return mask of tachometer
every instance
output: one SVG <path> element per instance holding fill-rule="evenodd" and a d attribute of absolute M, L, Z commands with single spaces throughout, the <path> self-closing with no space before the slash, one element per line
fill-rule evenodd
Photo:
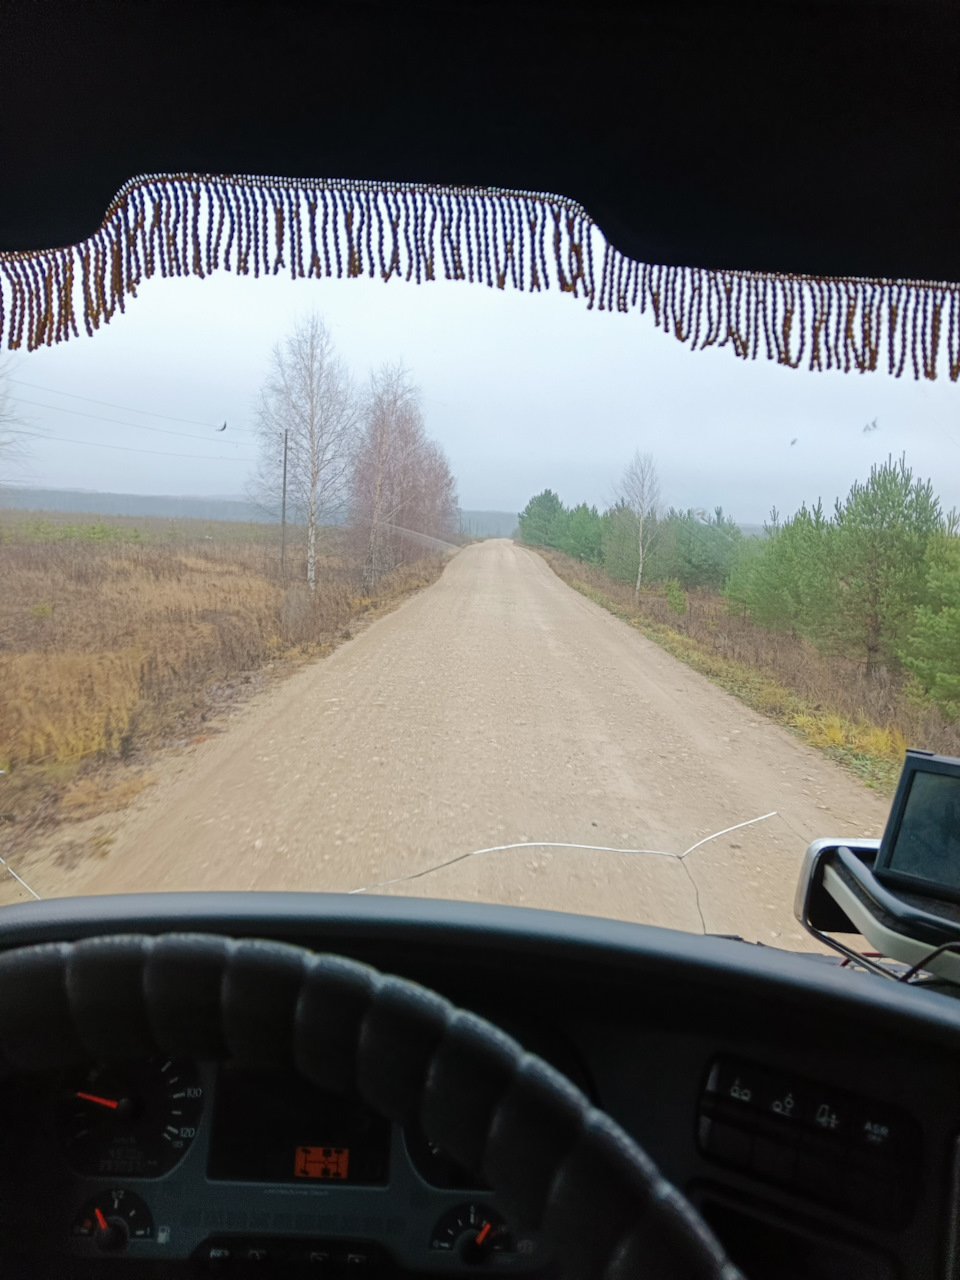
<path fill-rule="evenodd" d="M 65 1081 L 57 1106 L 56 1123 L 61 1146 L 68 1161 L 77 1172 L 86 1176 L 157 1177 L 167 1172 L 185 1155 L 197 1132 L 203 1105 L 203 1088 L 194 1065 L 167 1059 L 152 1059 L 118 1066 L 96 1066 Z"/>

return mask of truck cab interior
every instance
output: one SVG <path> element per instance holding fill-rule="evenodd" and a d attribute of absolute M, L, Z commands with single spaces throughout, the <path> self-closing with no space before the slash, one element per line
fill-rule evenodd
<path fill-rule="evenodd" d="M 368 894 L 170 893 L 51 899 L 0 910 L 0 1274 L 11 1277 L 453 1276 L 486 1270 L 507 1276 L 747 1280 L 951 1280 L 960 1274 L 960 1011 L 950 966 L 923 963 L 958 939 L 955 904 L 883 879 L 883 845 L 827 832 L 799 870 L 798 915 L 818 936 L 881 937 L 898 968 L 860 961 L 852 941 L 842 959 L 565 913 Z M 5 347 L 31 346 L 94 330 L 123 305 L 137 254 L 165 191 L 181 201 L 162 271 L 201 274 L 211 248 L 189 230 L 190 213 L 210 191 L 262 192 L 263 229 L 296 185 L 336 180 L 339 190 L 507 210 L 519 227 L 542 196 L 540 233 L 554 282 L 601 306 L 608 277 L 576 257 L 579 217 L 600 229 L 620 272 L 662 267 L 675 301 L 642 277 L 683 341 L 678 283 L 703 273 L 730 341 L 731 296 L 794 299 L 793 324 L 746 327 L 742 358 L 808 360 L 838 361 L 853 378 L 960 374 L 960 11 L 953 0 L 725 0 L 714 4 L 613 0 L 204 0 L 117 4 L 114 0 L 7 0 L 0 15 L 0 263 Z M 370 217 L 356 251 L 389 255 L 391 227 Z M 63 273 L 75 265 L 84 282 L 84 314 L 64 310 Z M 605 305 L 618 306 L 626 287 L 610 283 Z"/>

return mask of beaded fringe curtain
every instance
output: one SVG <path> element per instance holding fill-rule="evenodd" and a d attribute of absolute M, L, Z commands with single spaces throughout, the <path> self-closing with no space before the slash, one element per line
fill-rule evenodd
<path fill-rule="evenodd" d="M 362 277 L 425 282 L 442 278 L 535 292 L 555 288 L 600 311 L 650 311 L 655 324 L 695 349 L 724 346 L 741 359 L 765 357 L 791 367 L 867 372 L 883 368 L 898 378 L 909 369 L 915 378 L 934 379 L 944 366 L 951 380 L 960 378 L 960 285 L 917 281 L 834 278 L 658 266 L 636 262 L 605 243 L 584 208 L 567 198 L 527 192 L 390 183 L 179 174 L 142 177 L 127 182 L 110 205 L 98 233 L 79 245 L 46 251 L 0 254 L 0 333 L 9 348 L 31 350 L 78 335 L 78 313 L 88 334 L 113 317 L 146 277 L 206 276 L 221 268 L 243 275 L 290 273 L 293 278 Z"/>

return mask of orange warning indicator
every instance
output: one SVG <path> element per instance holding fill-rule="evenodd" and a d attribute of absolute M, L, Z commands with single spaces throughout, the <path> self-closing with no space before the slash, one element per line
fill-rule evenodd
<path fill-rule="evenodd" d="M 349 1148 L 300 1146 L 296 1148 L 295 1167 L 295 1177 L 334 1180 L 346 1180 L 348 1176 L 349 1162 Z"/>

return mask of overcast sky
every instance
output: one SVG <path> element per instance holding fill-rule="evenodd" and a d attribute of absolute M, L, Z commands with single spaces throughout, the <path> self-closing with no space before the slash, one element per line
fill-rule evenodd
<path fill-rule="evenodd" d="M 204 280 L 151 280 L 107 328 L 57 347 L 8 358 L 9 388 L 21 417 L 46 435 L 32 442 L 29 459 L 9 478 L 18 485 L 178 495 L 242 495 L 255 448 L 251 432 L 253 406 L 271 348 L 297 318 L 314 309 L 323 317 L 359 383 L 381 362 L 404 361 L 422 389 L 428 429 L 444 446 L 456 474 L 462 507 L 519 511 L 533 493 L 551 486 L 568 502 L 606 503 L 621 468 L 637 448 L 655 455 L 665 500 L 681 508 L 722 506 L 740 522 L 762 522 L 773 504 L 788 515 L 805 499 L 832 501 L 886 455 L 904 452 L 917 473 L 931 477 L 946 507 L 960 504 L 960 386 L 945 378 L 929 385 L 878 373 L 865 376 L 792 371 L 761 360 L 744 364 L 722 349 L 695 353 L 654 327 L 650 316 L 592 313 L 568 296 L 516 294 L 467 284 L 257 279 L 221 274 Z"/>

